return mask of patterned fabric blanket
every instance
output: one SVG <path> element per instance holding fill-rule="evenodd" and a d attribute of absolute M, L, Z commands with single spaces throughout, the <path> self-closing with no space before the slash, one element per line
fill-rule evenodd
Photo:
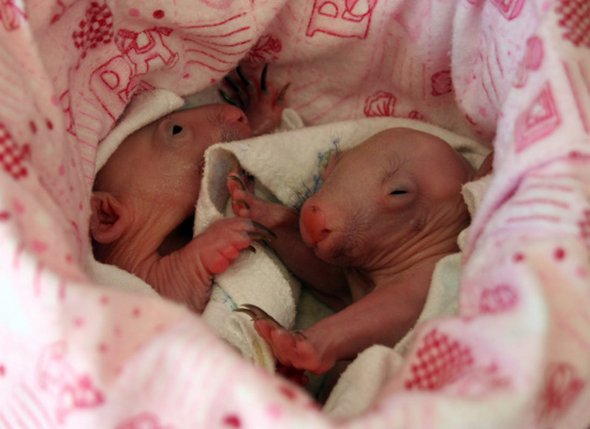
<path fill-rule="evenodd" d="M 0 310 L 0 428 L 180 428 L 191 427 L 290 428 L 585 428 L 590 422 L 590 291 L 590 2 L 584 0 L 178 0 L 169 3 L 153 0 L 0 0 Z M 257 64 L 269 63 L 273 81 L 291 84 L 287 101 L 309 125 L 376 116 L 422 119 L 495 148 L 495 175 L 473 221 L 464 258 L 459 316 L 423 324 L 402 369 L 388 377 L 378 399 L 364 415 L 341 423 L 328 419 L 302 390 L 245 362 L 195 315 L 157 297 L 132 293 L 116 284 L 95 285 L 83 270 L 90 247 L 88 237 L 89 199 L 97 148 L 135 93 L 161 87 L 183 96 L 212 87 L 241 61 Z"/>

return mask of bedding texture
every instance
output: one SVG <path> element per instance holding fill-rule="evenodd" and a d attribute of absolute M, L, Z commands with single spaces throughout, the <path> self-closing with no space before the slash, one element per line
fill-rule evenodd
<path fill-rule="evenodd" d="M 174 2 L 118 0 L 4 0 L 0 8 L 0 222 L 0 428 L 288 428 L 586 428 L 590 422 L 590 255 L 590 1 L 578 0 L 178 0 Z M 326 414 L 299 388 L 244 359 L 203 320 L 183 307 L 160 299 L 133 280 L 93 281 L 105 267 L 86 268 L 90 253 L 88 231 L 90 190 L 97 163 L 97 150 L 134 98 L 157 92 L 170 95 L 168 108 L 174 108 L 179 98 L 212 88 L 241 61 L 253 65 L 270 64 L 273 81 L 291 84 L 286 100 L 308 126 L 357 121 L 409 119 L 423 121 L 495 150 L 494 173 L 480 202 L 481 192 L 473 191 L 476 213 L 465 237 L 456 313 L 419 324 L 403 357 L 385 348 L 371 348 L 359 357 L 372 363 L 348 369 L 376 383 L 335 391 L 344 407 L 354 408 L 361 395 L 367 403 L 349 413 Z M 253 142 L 236 144 L 236 152 Z"/>

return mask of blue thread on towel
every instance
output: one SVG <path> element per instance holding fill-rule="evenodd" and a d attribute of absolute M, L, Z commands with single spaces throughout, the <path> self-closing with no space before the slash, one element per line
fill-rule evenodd
<path fill-rule="evenodd" d="M 297 201 L 294 207 L 298 210 L 306 200 L 319 190 L 323 183 L 322 173 L 326 166 L 331 155 L 340 151 L 339 144 L 340 146 L 340 137 L 332 137 L 330 143 L 332 147 L 327 150 L 318 152 L 316 155 L 316 173 L 311 176 L 311 184 L 309 185 L 304 182 L 302 184 L 302 191 L 297 191 Z"/>
<path fill-rule="evenodd" d="M 212 286 L 214 286 L 212 295 L 210 299 L 212 301 L 218 302 L 229 306 L 232 311 L 237 309 L 239 307 L 236 303 L 226 291 L 218 284 L 214 282 Z"/>

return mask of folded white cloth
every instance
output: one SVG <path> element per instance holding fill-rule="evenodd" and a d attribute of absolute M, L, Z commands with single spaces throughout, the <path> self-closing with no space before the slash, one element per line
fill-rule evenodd
<path fill-rule="evenodd" d="M 138 130 L 144 126 L 180 108 L 185 104 L 185 100 L 181 97 L 170 91 L 162 89 L 153 89 L 155 90 L 146 91 L 136 95 L 129 104 L 117 123 L 101 143 L 98 147 L 97 151 L 95 167 L 95 172 L 99 171 L 127 136 Z"/>

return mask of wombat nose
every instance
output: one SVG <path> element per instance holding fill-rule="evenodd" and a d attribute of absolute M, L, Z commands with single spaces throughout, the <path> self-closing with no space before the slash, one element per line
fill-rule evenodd
<path fill-rule="evenodd" d="M 213 125 L 216 125 L 220 131 L 219 141 L 224 141 L 224 142 L 244 139 L 250 137 L 252 134 L 252 130 L 245 114 L 241 109 L 231 105 L 219 105 L 218 109 L 218 113 L 215 118 L 217 122 Z"/>
<path fill-rule="evenodd" d="M 326 218 L 324 212 L 316 205 L 304 205 L 301 212 L 300 227 L 302 237 L 305 242 L 310 245 L 314 245 L 326 239 L 332 231 L 326 227 Z"/>
<path fill-rule="evenodd" d="M 248 120 L 244 112 L 240 109 L 232 105 L 224 104 L 221 108 L 222 110 L 221 115 L 226 123 L 238 123 L 247 124 Z"/>

